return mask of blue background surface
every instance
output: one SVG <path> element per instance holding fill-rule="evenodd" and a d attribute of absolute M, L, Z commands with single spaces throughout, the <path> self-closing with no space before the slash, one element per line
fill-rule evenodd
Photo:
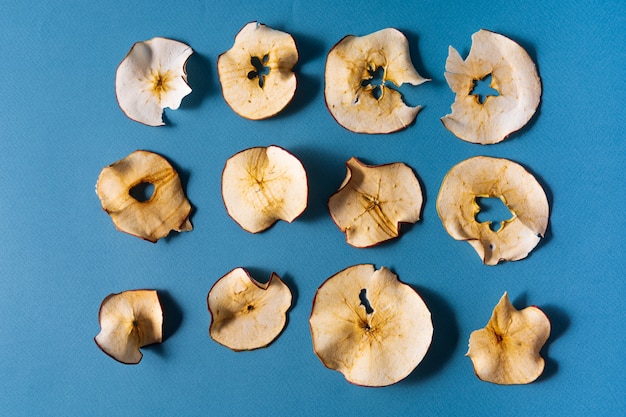
<path fill-rule="evenodd" d="M 222 1 L 60 2 L 5 2 L 0 18 L 0 313 L 0 414 L 8 416 L 63 415 L 191 415 L 620 415 L 626 407 L 626 384 L 624 311 L 625 159 L 626 2 L 616 1 L 585 2 L 499 1 L 409 2 L 391 0 L 355 3 L 327 1 L 260 2 Z M 387 266 L 421 293 L 432 312 L 435 329 L 433 344 L 423 363 L 404 382 L 378 389 L 352 386 L 337 372 L 326 369 L 313 352 L 307 320 L 316 288 L 329 276 L 357 262 Z M 551 207 L 549 233 L 527 260 L 484 267 L 470 245 L 449 238 L 436 214 L 435 199 L 444 174 L 455 164 L 476 154 L 504 157 L 517 161 L 533 172 L 547 191 Z M 544 88 L 540 108 L 530 124 L 501 144 L 483 147 L 458 140 L 439 121 L 455 99 L 443 76 L 449 44 L 466 56 L 473 33 L 482 27 L 499 32 L 521 43 L 537 64 Z M 414 125 L 396 134 L 372 136 L 349 133 L 334 121 L 323 104 L 323 75 L 326 52 L 346 34 L 363 35 L 387 27 L 396 27 L 408 35 L 413 63 L 421 74 L 433 81 L 404 91 L 407 103 L 424 106 Z M 137 149 L 147 149 L 164 155 L 178 168 L 192 205 L 194 230 L 152 244 L 115 230 L 93 190 L 100 169 Z M 349 247 L 327 213 L 326 201 L 345 178 L 345 163 L 352 155 L 372 164 L 403 161 L 415 169 L 426 193 L 422 222 L 404 229 L 400 239 L 368 250 Z M 216 56 L 230 48 L 239 29 L 253 19 L 293 34 L 300 51 L 298 91 L 292 104 L 276 118 L 254 122 L 239 117 L 223 102 L 216 70 Z M 220 194 L 220 173 L 227 158 L 244 148 L 274 144 L 281 145 L 300 157 L 309 174 L 310 194 L 308 210 L 292 224 L 280 223 L 258 236 L 245 232 L 225 213 Z M 235 353 L 209 339 L 206 294 L 217 279 L 238 265 L 247 268 L 262 281 L 274 270 L 288 282 L 295 296 L 288 327 L 268 349 Z M 535 303 L 552 319 L 553 333 L 543 352 L 548 361 L 544 375 L 532 385 L 503 387 L 478 381 L 465 353 L 470 332 L 485 325 L 495 304 L 506 289 L 518 308 Z M 177 111 L 166 111 L 168 127 L 151 128 L 127 119 L 117 105 L 114 90 L 115 69 L 133 43 L 158 35 L 187 42 L 195 51 L 187 65 L 192 92 Z M 97 315 L 100 303 L 107 294 L 135 288 L 155 288 L 162 294 L 169 336 L 163 344 L 144 349 L 144 360 L 137 366 L 123 366 L 102 353 L 92 341 L 99 330 Z"/>

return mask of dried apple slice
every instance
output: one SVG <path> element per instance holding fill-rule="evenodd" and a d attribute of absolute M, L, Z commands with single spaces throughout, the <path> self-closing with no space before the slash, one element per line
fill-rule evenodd
<path fill-rule="evenodd" d="M 307 175 L 300 161 L 293 155 L 284 149 L 276 146 L 268 147 L 255 147 L 239 152 L 227 160 L 222 175 L 222 196 L 228 213 L 243 229 L 252 233 L 257 233 L 268 228 L 278 220 L 293 222 L 307 207 L 308 192 Z"/>
<path fill-rule="evenodd" d="M 116 94 L 119 105 L 123 112 L 131 119 L 150 126 L 157 126 L 164 125 L 162 115 L 164 108 L 178 109 L 183 98 L 192 91 L 187 82 L 186 63 L 193 51 L 188 45 L 174 40 L 158 37 L 149 40 L 135 43 L 117 69 L 115 84 Z"/>
<path fill-rule="evenodd" d="M 96 186 L 96 191 L 103 209 L 110 215 L 116 229 L 152 242 L 168 235 L 172 229 L 179 232 L 192 230 L 192 226 L 189 220 L 191 205 L 185 196 L 179 176 L 166 159 L 159 155 L 148 151 L 139 150 L 103 169 L 100 174 Z M 153 185 L 154 190 L 150 198 L 141 202 L 130 194 L 135 187 L 147 184 Z"/>
<path fill-rule="evenodd" d="M 519 310 L 515 309 L 510 302 L 506 291 L 496 306 L 486 327 L 471 333 L 469 341 L 469 349 L 467 354 L 472 360 L 475 373 L 481 380 L 498 384 L 526 384 L 534 381 L 541 375 L 544 369 L 544 359 L 540 356 L 540 352 L 550 335 L 551 325 L 547 316 L 539 308 L 532 306 Z"/>
<path fill-rule="evenodd" d="M 549 216 L 549 206 L 545 192 L 536 179 L 520 165 L 507 159 L 480 156 L 468 159 L 454 166 L 445 177 L 442 183 L 436 203 L 439 216 L 446 230 L 454 239 L 468 241 L 486 265 L 495 265 L 501 261 L 513 261 L 525 258 L 545 234 Z M 475 217 L 480 209 L 475 198 L 500 198 L 513 215 L 511 219 L 503 221 L 497 231 L 492 230 L 489 222 L 478 222 Z"/>
<path fill-rule="evenodd" d="M 376 166 L 367 166 L 354 157 L 347 162 L 347 175 L 339 190 L 330 197 L 328 205 L 332 217 L 336 225 L 345 233 L 349 244 L 356 247 L 369 247 L 399 236 L 400 223 L 414 223 L 419 220 L 421 212 L 423 199 L 420 184 L 410 167 L 400 162 Z"/>
<path fill-rule="evenodd" d="M 327 59 L 325 71 L 325 99 L 327 107 L 334 118 L 344 128 L 357 133 L 381 134 L 394 132 L 405 128 L 414 121 L 422 106 L 410 107 L 405 104 L 400 93 L 391 87 L 390 83 L 399 86 L 405 83 L 416 85 L 429 81 L 418 74 L 411 61 L 407 37 L 395 28 L 387 28 L 371 34 L 359 37 L 351 35 L 345 37 L 330 50 Z M 380 82 L 376 79 L 380 73 Z"/>
<path fill-rule="evenodd" d="M 136 364 L 140 362 L 143 356 L 139 348 L 152 344 L 162 342 L 163 313 L 157 292 L 153 290 L 130 290 L 115 294 L 111 294 L 104 299 L 99 310 L 99 321 L 101 330 L 94 340 L 101 350 L 119 362 L 126 364 Z"/>
<path fill-rule="evenodd" d="M 316 293 L 310 318 L 310 328 L 315 353 L 326 367 L 341 372 L 349 382 L 359 385 L 376 387 L 393 384 L 407 377 L 423 359 L 432 342 L 433 328 L 430 312 L 418 293 L 408 285 L 399 281 L 396 275 L 384 267 L 378 270 L 369 264 L 351 266 L 331 277 L 319 287 Z"/>
<path fill-rule="evenodd" d="M 273 116 L 286 107 L 295 94 L 297 82 L 293 68 L 298 60 L 298 51 L 293 37 L 289 34 L 256 22 L 250 22 L 236 35 L 233 47 L 218 57 L 218 73 L 224 99 L 233 110 L 242 117 L 254 120 L 264 119 Z"/>
<path fill-rule="evenodd" d="M 469 142 L 483 144 L 493 144 L 502 141 L 510 134 L 525 126 L 537 109 L 541 94 L 541 83 L 534 63 L 526 51 L 519 44 L 504 36 L 484 29 L 472 34 L 472 46 L 467 57 L 464 61 L 458 52 L 450 45 L 447 61 L 445 77 L 452 91 L 456 94 L 451 113 L 443 117 L 442 121 L 446 128 L 461 139 Z M 482 103 L 478 95 L 472 94 L 476 82 L 482 80 L 491 74 L 491 87 L 497 91 L 498 95 L 488 96 Z"/>
<path fill-rule="evenodd" d="M 291 305 L 292 295 L 288 287 L 277 274 L 272 273 L 269 281 L 264 284 L 255 280 L 242 268 L 236 268 L 217 281 L 209 292 L 207 298 L 208 308 L 212 318 L 209 330 L 210 337 L 217 342 L 235 351 L 250 350 L 265 347 L 275 340 L 285 327 L 287 319 L 287 312 Z"/>

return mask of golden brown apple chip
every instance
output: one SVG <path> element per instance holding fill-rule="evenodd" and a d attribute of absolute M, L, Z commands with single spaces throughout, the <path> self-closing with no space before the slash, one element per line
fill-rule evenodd
<path fill-rule="evenodd" d="M 298 60 L 298 52 L 294 39 L 290 34 L 273 29 L 257 22 L 250 22 L 236 35 L 233 47 L 218 57 L 218 72 L 224 99 L 233 110 L 242 117 L 254 120 L 264 119 L 273 116 L 282 110 L 291 100 L 295 94 L 297 82 L 293 68 Z"/>
<path fill-rule="evenodd" d="M 156 290 L 131 290 L 107 296 L 102 302 L 99 313 L 99 319 L 101 330 L 95 338 L 96 344 L 107 354 L 121 363 L 130 364 L 138 364 L 141 360 L 142 354 L 138 348 L 153 344 L 162 342 L 163 313 Z"/>
<path fill-rule="evenodd" d="M 396 383 L 409 375 L 423 359 L 431 344 L 433 329 L 430 312 L 418 293 L 409 286 L 399 281 L 396 275 L 384 267 L 378 270 L 368 263 L 350 267 L 329 278 L 317 291 L 310 318 L 310 326 L 314 351 L 326 367 L 341 372 L 350 383 L 367 386 L 384 386 Z"/>
<path fill-rule="evenodd" d="M 491 144 L 504 140 L 509 134 L 522 128 L 534 114 L 539 104 L 541 93 L 541 83 L 534 63 L 525 50 L 518 44 L 505 36 L 485 30 L 481 30 L 472 35 L 472 45 L 468 56 L 464 61 L 457 51 L 450 45 L 445 76 L 450 87 L 456 95 L 455 101 L 452 106 L 452 113 L 443 117 L 442 121 L 445 127 L 461 139 L 472 143 Z M 472 94 L 476 82 L 482 80 L 491 74 L 491 88 L 497 91 L 497 95 L 487 96 L 483 103 L 477 95 Z"/>
<path fill-rule="evenodd" d="M 293 222 L 307 207 L 308 192 L 307 175 L 301 162 L 293 155 L 284 149 L 276 146 L 252 148 L 239 152 L 227 160 L 222 175 L 222 195 L 228 214 L 245 230 L 252 233 L 256 233 L 267 229 L 278 220 Z"/>
<path fill-rule="evenodd" d="M 269 281 L 263 284 L 255 280 L 243 268 L 236 268 L 217 281 L 208 293 L 207 302 L 212 319 L 209 331 L 211 337 L 217 342 L 235 351 L 250 350 L 265 347 L 275 340 L 285 327 L 287 319 L 287 312 L 291 305 L 292 295 L 288 287 L 277 274 L 273 273 Z"/>
<path fill-rule="evenodd" d="M 545 234 L 549 216 L 549 206 L 544 190 L 534 177 L 520 165 L 507 159 L 480 156 L 468 159 L 454 166 L 444 178 L 437 199 L 437 211 L 446 230 L 454 239 L 466 241 L 472 245 L 485 264 L 494 265 L 501 261 L 513 261 L 525 258 Z M 500 198 L 512 214 L 512 218 L 502 222 L 498 231 L 491 230 L 490 222 L 478 222 L 475 217 L 480 208 L 476 202 L 476 198 Z"/>
<path fill-rule="evenodd" d="M 526 384 L 534 381 L 541 375 L 544 369 L 544 360 L 540 355 L 540 351 L 550 335 L 551 325 L 547 316 L 538 308 L 533 306 L 518 310 L 511 305 L 506 291 L 493 311 L 490 321 L 485 328 L 472 332 L 469 341 L 469 349 L 467 354 L 472 360 L 475 373 L 481 380 L 498 384 Z"/>
<path fill-rule="evenodd" d="M 400 162 L 376 166 L 366 166 L 354 157 L 347 162 L 348 173 L 338 192 L 330 197 L 328 205 L 332 217 L 337 226 L 346 234 L 348 244 L 357 247 L 369 247 L 398 236 L 400 223 L 414 223 L 419 220 L 421 212 L 423 199 L 420 185 L 411 168 Z"/>
<path fill-rule="evenodd" d="M 350 35 L 344 38 L 330 50 L 327 59 L 325 73 L 325 96 L 326 104 L 331 114 L 340 125 L 353 132 L 377 134 L 389 133 L 403 129 L 415 120 L 421 106 L 409 107 L 403 102 L 401 94 L 389 85 L 393 84 L 398 87 L 405 83 L 418 85 L 429 80 L 420 76 L 411 62 L 407 37 L 396 29 L 388 28 L 368 35 L 359 37 Z"/>
<path fill-rule="evenodd" d="M 119 230 L 152 242 L 168 235 L 172 229 L 179 232 L 192 230 L 192 226 L 189 220 L 191 206 L 184 193 L 180 179 L 177 173 L 165 158 L 152 152 L 138 150 L 102 170 L 96 185 L 96 191 L 103 209 L 112 217 L 115 227 Z M 131 195 L 131 191 L 136 187 L 148 184 L 152 185 L 154 190 L 150 198 L 144 201 L 140 201 Z"/>
<path fill-rule="evenodd" d="M 164 108 L 178 109 L 183 98 L 192 92 L 187 82 L 186 63 L 193 51 L 188 45 L 171 39 L 157 37 L 150 40 L 135 43 L 117 69 L 115 84 L 117 100 L 124 113 L 131 119 L 152 126 L 163 125 L 162 115 Z"/>

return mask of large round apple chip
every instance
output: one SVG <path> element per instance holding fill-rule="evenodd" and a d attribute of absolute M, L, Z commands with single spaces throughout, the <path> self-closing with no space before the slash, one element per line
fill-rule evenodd
<path fill-rule="evenodd" d="M 439 216 L 447 232 L 455 239 L 469 242 L 486 265 L 495 265 L 501 261 L 513 261 L 525 258 L 545 234 L 549 216 L 549 206 L 545 192 L 537 180 L 519 164 L 506 159 L 479 156 L 468 159 L 454 166 L 444 178 L 436 203 Z M 494 231 L 490 222 L 477 222 L 476 216 L 480 209 L 476 198 L 499 198 L 512 214 L 511 218 L 501 222 L 500 227 Z"/>
<path fill-rule="evenodd" d="M 418 293 L 408 285 L 398 280 L 397 276 L 384 267 L 378 270 L 370 263 L 350 267 L 329 278 L 316 292 L 310 319 L 310 326 L 314 351 L 326 367 L 341 372 L 349 382 L 359 385 L 376 387 L 391 385 L 407 377 L 424 358 L 432 342 L 433 328 L 430 312 Z"/>
<path fill-rule="evenodd" d="M 278 220 L 292 222 L 304 211 L 307 205 L 308 193 L 307 175 L 301 162 L 293 155 L 284 149 L 276 146 L 252 148 L 239 152 L 227 160 L 222 175 L 222 196 L 228 213 L 243 229 L 253 233 L 257 233 L 268 228 Z"/>
<path fill-rule="evenodd" d="M 445 76 L 450 87 L 456 96 L 451 113 L 443 117 L 442 121 L 446 128 L 461 139 L 472 143 L 491 144 L 504 140 L 509 134 L 522 128 L 534 114 L 539 104 L 541 93 L 541 83 L 534 63 L 526 51 L 518 44 L 505 36 L 485 30 L 481 30 L 472 35 L 472 45 L 466 60 L 462 59 L 459 53 L 450 45 Z M 491 75 L 490 87 L 496 92 L 482 100 L 480 95 L 474 94 L 475 84 Z"/>
<path fill-rule="evenodd" d="M 212 317 L 209 333 L 213 340 L 235 351 L 250 350 L 266 347 L 277 338 L 284 328 L 287 321 L 287 312 L 291 305 L 292 295 L 290 290 L 277 274 L 273 273 L 267 283 L 261 283 L 252 278 L 247 271 L 241 268 L 236 268 L 217 281 L 208 293 L 207 301 L 209 311 Z"/>
<path fill-rule="evenodd" d="M 96 186 L 96 191 L 103 209 L 110 215 L 116 228 L 119 230 L 152 242 L 168 235 L 172 229 L 179 232 L 192 230 L 192 226 L 189 220 L 191 205 L 185 196 L 179 176 L 166 159 L 159 155 L 151 152 L 139 150 L 103 169 L 100 174 Z M 151 185 L 153 189 L 152 195 L 148 199 L 137 198 L 133 195 L 135 190 L 143 188 L 149 189 Z"/>
<path fill-rule="evenodd" d="M 412 170 L 409 166 L 398 162 L 390 164 L 375 166 L 365 165 L 353 157 L 346 163 L 348 171 L 346 178 L 338 191 L 330 197 L 328 204 L 331 215 L 337 226 L 345 233 L 349 244 L 356 247 L 369 247 L 399 236 L 400 223 L 414 223 L 419 220 L 421 212 L 423 199 L 420 184 Z"/>
<path fill-rule="evenodd" d="M 358 133 L 382 134 L 394 132 L 405 128 L 414 121 L 422 106 L 412 107 L 408 106 L 403 102 L 401 94 L 393 88 L 392 84 L 398 87 L 405 83 L 416 85 L 429 81 L 418 74 L 411 61 L 408 42 L 404 34 L 393 28 L 387 28 L 371 34 L 359 37 L 351 35 L 345 37 L 331 49 L 327 57 L 325 73 L 325 100 L 330 113 L 339 124 L 348 130 Z"/>
<path fill-rule="evenodd" d="M 218 73 L 224 99 L 233 110 L 242 117 L 254 120 L 264 119 L 273 116 L 282 110 L 291 100 L 295 94 L 297 82 L 293 68 L 298 60 L 298 51 L 293 37 L 289 34 L 256 22 L 251 22 L 242 28 L 240 32 L 236 35 L 233 47 L 218 57 Z"/>
<path fill-rule="evenodd" d="M 472 360 L 475 373 L 481 380 L 498 384 L 526 384 L 534 381 L 543 373 L 545 361 L 539 354 L 550 335 L 551 327 L 549 319 L 539 308 L 532 306 L 519 310 L 514 308 L 505 292 L 494 310 L 486 327 L 471 333 L 469 341 L 469 349 L 467 354 Z"/>
<path fill-rule="evenodd" d="M 116 94 L 119 105 L 124 113 L 131 119 L 147 125 L 154 126 L 164 125 L 162 115 L 164 108 L 178 109 L 183 98 L 192 91 L 187 82 L 186 63 L 193 51 L 188 45 L 174 40 L 158 37 L 149 40 L 135 43 L 117 69 L 115 84 Z"/>
<path fill-rule="evenodd" d="M 152 344 L 162 342 L 163 312 L 156 290 L 130 290 L 115 294 L 111 294 L 104 299 L 99 310 L 99 321 L 101 330 L 94 340 L 100 349 L 119 362 L 126 364 L 136 364 L 140 362 L 143 356 L 139 348 Z"/>

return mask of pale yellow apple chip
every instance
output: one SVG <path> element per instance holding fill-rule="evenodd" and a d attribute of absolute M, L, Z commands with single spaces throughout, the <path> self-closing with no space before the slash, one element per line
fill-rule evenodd
<path fill-rule="evenodd" d="M 310 326 L 314 351 L 326 367 L 341 372 L 349 382 L 359 385 L 376 387 L 391 385 L 407 377 L 423 359 L 429 348 L 432 340 L 433 328 L 430 312 L 418 293 L 408 285 L 398 280 L 397 276 L 384 267 L 378 270 L 370 263 L 350 267 L 329 278 L 317 291 L 310 318 Z"/>
<path fill-rule="evenodd" d="M 119 105 L 123 112 L 131 119 L 147 125 L 154 126 L 164 125 L 162 118 L 164 108 L 178 109 L 183 98 L 192 91 L 187 82 L 186 63 L 193 51 L 188 45 L 174 40 L 158 37 L 149 40 L 135 43 L 117 69 L 115 84 L 116 94 Z"/>
<path fill-rule="evenodd" d="M 347 162 L 347 175 L 339 190 L 331 196 L 328 203 L 331 216 L 338 227 L 345 233 L 349 244 L 356 247 L 369 247 L 399 236 L 400 223 L 416 223 L 420 218 L 423 199 L 420 184 L 410 167 L 400 162 L 376 166 L 367 166 L 354 157 Z"/>
<path fill-rule="evenodd" d="M 256 233 L 267 229 L 279 219 L 291 223 L 306 209 L 308 197 L 308 188 L 307 177 L 304 167 L 296 157 L 284 149 L 276 146 L 252 148 L 239 152 L 227 160 L 222 175 L 222 195 L 228 214 L 245 230 L 252 233 Z"/>
<path fill-rule="evenodd" d="M 519 164 L 506 159 L 478 156 L 466 160 L 453 167 L 444 178 L 437 199 L 437 211 L 446 230 L 454 239 L 468 241 L 486 265 L 495 265 L 501 261 L 513 261 L 525 258 L 545 234 L 548 225 L 549 207 L 545 192 L 537 180 Z M 475 217 L 480 209 L 475 198 L 499 198 L 512 214 L 512 218 L 502 222 L 496 232 L 490 228 L 491 222 L 478 222 Z"/>
<path fill-rule="evenodd" d="M 104 299 L 99 310 L 99 322 L 102 329 L 95 338 L 96 344 L 107 354 L 119 362 L 126 364 L 136 364 L 140 362 L 143 356 L 139 348 L 149 345 L 162 342 L 163 313 L 157 292 L 153 290 L 130 290 L 115 294 L 111 294 Z"/>
<path fill-rule="evenodd" d="M 505 36 L 486 30 L 481 30 L 472 35 L 472 45 L 467 57 L 464 61 L 458 52 L 450 45 L 447 61 L 445 77 L 452 91 L 456 94 L 451 113 L 443 117 L 442 121 L 446 128 L 461 139 L 472 143 L 491 144 L 504 140 L 509 134 L 522 128 L 534 114 L 539 104 L 541 93 L 541 83 L 534 63 L 526 51 L 518 44 Z M 482 103 L 478 95 L 472 94 L 476 82 L 482 80 L 491 74 L 491 88 L 497 91 L 497 95 L 488 96 Z"/>
<path fill-rule="evenodd" d="M 244 268 L 236 268 L 217 281 L 209 292 L 207 298 L 208 308 L 212 318 L 209 330 L 210 337 L 217 342 L 235 351 L 250 350 L 266 347 L 277 338 L 284 328 L 287 321 L 287 312 L 291 305 L 292 295 L 288 287 L 274 272 L 267 283 L 263 284 L 253 279 Z"/>
<path fill-rule="evenodd" d="M 538 308 L 533 306 L 518 310 L 513 307 L 509 300 L 506 291 L 493 311 L 490 321 L 485 328 L 472 332 L 469 341 L 469 349 L 467 354 L 472 360 L 475 373 L 481 380 L 498 384 L 526 384 L 534 381 L 541 375 L 544 369 L 544 359 L 540 356 L 540 352 L 550 335 L 551 325 L 547 316 Z"/>
<path fill-rule="evenodd" d="M 166 159 L 159 155 L 151 152 L 139 150 L 103 169 L 100 174 L 96 186 L 96 191 L 103 209 L 110 215 L 116 228 L 119 230 L 152 242 L 168 235 L 172 229 L 179 232 L 192 230 L 192 226 L 189 220 L 191 205 L 185 196 L 179 176 Z M 154 187 L 152 195 L 145 201 L 135 198 L 131 193 L 134 188 L 148 184 Z"/>
<path fill-rule="evenodd" d="M 341 126 L 353 132 L 379 134 L 394 132 L 405 128 L 414 121 L 422 106 L 412 107 L 408 106 L 403 102 L 401 94 L 390 85 L 398 87 L 405 83 L 416 85 L 429 81 L 418 74 L 411 61 L 407 37 L 395 28 L 387 28 L 371 34 L 359 37 L 351 35 L 345 37 L 330 50 L 327 59 L 325 71 L 325 100 L 330 113 Z"/>
<path fill-rule="evenodd" d="M 298 51 L 293 37 L 289 34 L 256 22 L 250 22 L 236 35 L 233 47 L 218 57 L 218 73 L 224 99 L 233 110 L 242 117 L 254 120 L 264 119 L 273 116 L 286 107 L 295 94 L 297 82 L 293 68 L 298 60 Z"/>

